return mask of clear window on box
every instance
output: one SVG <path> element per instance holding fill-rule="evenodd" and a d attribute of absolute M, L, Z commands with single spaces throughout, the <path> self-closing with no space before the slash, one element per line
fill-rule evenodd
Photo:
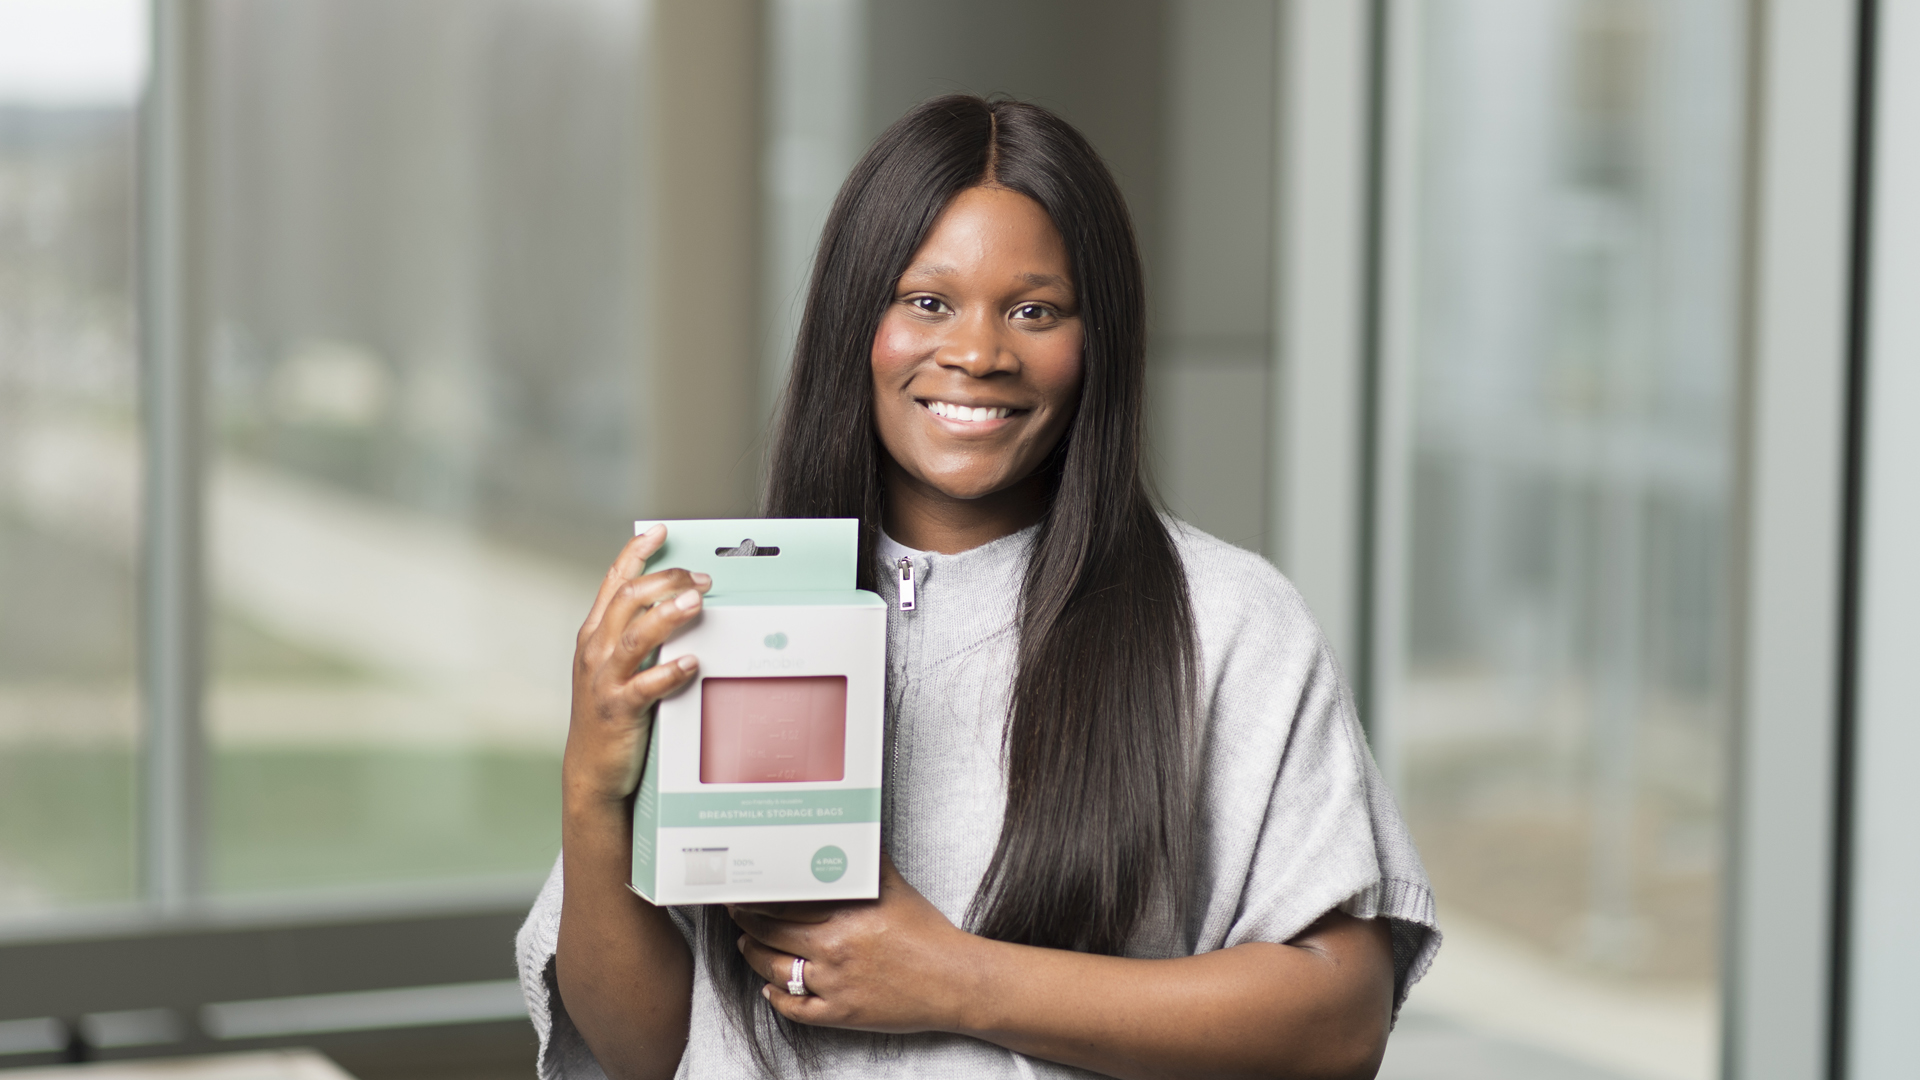
<path fill-rule="evenodd" d="M 702 683 L 700 779 L 702 783 L 768 783 L 837 781 L 845 777 L 847 678 L 843 676 L 707 678 Z"/>

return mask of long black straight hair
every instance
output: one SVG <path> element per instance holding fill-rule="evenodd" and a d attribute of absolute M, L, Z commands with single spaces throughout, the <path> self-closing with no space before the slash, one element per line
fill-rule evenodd
<path fill-rule="evenodd" d="M 885 490 L 873 408 L 871 346 L 900 276 L 951 199 L 968 188 L 993 185 L 1024 194 L 1045 209 L 1066 244 L 1084 329 L 1082 390 L 1075 417 L 1043 467 L 1052 490 L 1022 585 L 1017 661 L 1004 740 L 1008 798 L 998 843 L 967 917 L 975 932 L 1009 942 L 1118 955 L 1152 911 L 1176 920 L 1192 843 L 1190 740 L 1196 659 L 1190 603 L 1178 552 L 1150 494 L 1141 463 L 1146 341 L 1144 282 L 1137 244 L 1122 194 L 1093 147 L 1067 122 L 1033 104 L 953 94 L 915 107 L 882 134 L 854 169 L 836 199 L 820 242 L 774 447 L 764 509 L 767 516 L 859 518 L 861 587 L 872 588 Z M 772 1065 L 761 1036 L 772 1025 L 808 1057 L 806 1032 L 771 1018 L 733 944 L 738 931 L 719 907 L 706 913 L 709 967 L 762 1065 Z"/>

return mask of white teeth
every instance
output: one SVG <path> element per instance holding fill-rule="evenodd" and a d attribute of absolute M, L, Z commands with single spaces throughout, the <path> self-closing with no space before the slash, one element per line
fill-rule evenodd
<path fill-rule="evenodd" d="M 974 422 L 1002 419 L 1008 416 L 1010 409 L 1005 407 L 971 407 L 939 401 L 928 401 L 925 406 L 936 415 L 957 421 Z"/>

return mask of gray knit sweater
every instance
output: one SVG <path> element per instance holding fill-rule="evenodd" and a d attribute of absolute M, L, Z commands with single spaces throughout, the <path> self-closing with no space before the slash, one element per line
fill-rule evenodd
<path fill-rule="evenodd" d="M 1297 591 L 1262 558 L 1170 521 L 1188 578 L 1199 641 L 1199 866 L 1189 886 L 1185 926 L 1161 918 L 1141 932 L 1128 952 L 1145 958 L 1190 955 L 1252 941 L 1284 943 L 1336 906 L 1359 917 L 1391 919 L 1398 1005 L 1439 946 L 1432 895 L 1417 854 L 1369 752 L 1333 656 Z M 1006 791 L 1000 751 L 1015 658 L 1017 596 L 1035 529 L 957 555 L 911 552 L 883 538 L 880 557 L 889 568 L 905 555 L 916 565 L 917 605 L 903 613 L 894 602 L 892 573 L 878 575 L 889 606 L 888 753 L 882 822 L 887 847 L 904 878 L 960 925 L 995 847 Z M 825 1029 L 821 1076 L 983 1077 L 1091 1076 L 966 1037 L 936 1034 L 888 1037 Z M 598 1078 L 603 1075 L 557 994 L 553 965 L 561 908 L 561 875 L 558 863 L 517 938 L 519 969 L 531 1016 L 539 1033 L 541 1080 Z M 678 1077 L 748 1077 L 753 1068 L 697 949 L 690 1037 Z M 674 919 L 689 934 L 691 922 L 676 908 Z"/>

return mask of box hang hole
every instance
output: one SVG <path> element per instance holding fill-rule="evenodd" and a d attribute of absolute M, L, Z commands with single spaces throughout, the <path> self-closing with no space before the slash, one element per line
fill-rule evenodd
<path fill-rule="evenodd" d="M 760 546 L 748 537 L 735 547 L 717 547 L 714 555 L 722 557 L 771 557 L 780 555 L 780 548 L 776 546 Z"/>

